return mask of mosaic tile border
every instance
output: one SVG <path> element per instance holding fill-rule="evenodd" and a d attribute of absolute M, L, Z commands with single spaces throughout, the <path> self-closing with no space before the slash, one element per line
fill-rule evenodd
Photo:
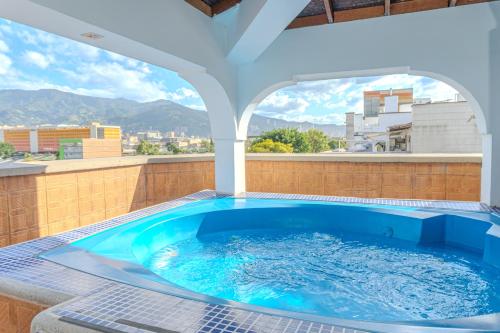
<path fill-rule="evenodd" d="M 180 298 L 124 285 L 119 285 L 106 291 L 56 307 L 51 312 L 64 320 L 84 327 L 86 322 L 94 327 L 103 327 L 105 331 L 134 332 L 173 332 L 192 333 L 199 332 L 226 333 L 230 332 L 243 333 L 286 333 L 290 332 L 305 333 L 327 333 L 340 332 L 365 333 L 367 332 L 337 326 L 290 318 L 259 313 L 233 308 L 228 306 L 212 304 Z"/>
<path fill-rule="evenodd" d="M 419 208 L 444 209 L 478 212 L 492 212 L 492 208 L 487 205 L 477 202 L 455 201 L 423 200 L 413 200 L 372 198 L 344 197 L 332 196 L 314 195 L 292 194 L 271 193 L 257 192 L 247 192 L 247 193 L 237 196 L 243 198 L 270 199 L 305 200 L 335 202 L 353 204 L 369 204 L 382 205 L 399 206 Z"/>
<path fill-rule="evenodd" d="M 288 332 L 314 333 L 333 332 L 365 332 L 346 328 L 307 321 L 237 309 L 227 306 L 211 304 L 158 293 L 108 280 L 64 267 L 37 257 L 40 253 L 122 224 L 192 202 L 218 197 L 229 197 L 225 195 L 217 195 L 214 191 L 206 190 L 91 225 L 53 236 L 46 237 L 6 247 L 0 249 L 0 279 L 4 278 L 23 283 L 33 289 L 42 288 L 64 293 L 71 297 L 81 296 L 47 310 L 67 322 L 82 326 L 100 328 L 105 332 L 207 332 L 219 333 L 232 332 L 242 333 L 253 332 Z M 373 204 L 424 208 L 447 209 L 481 212 L 493 212 L 488 206 L 473 202 L 373 199 L 310 195 L 261 193 L 245 193 L 237 198 L 309 200 L 361 204 Z"/>
<path fill-rule="evenodd" d="M 172 208 L 196 201 L 215 197 L 218 195 L 213 191 L 202 191 L 197 193 L 140 210 L 95 224 L 83 227 L 57 235 L 45 237 L 18 244 L 0 248 L 0 278 L 5 278 L 35 287 L 41 287 L 63 293 L 69 296 L 85 296 L 113 286 L 118 283 L 61 266 L 38 257 L 39 254 L 53 248 L 65 245 L 77 240 L 116 226 Z"/>

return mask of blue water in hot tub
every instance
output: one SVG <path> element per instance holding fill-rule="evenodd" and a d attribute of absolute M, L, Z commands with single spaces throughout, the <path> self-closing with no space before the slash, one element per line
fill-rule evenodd
<path fill-rule="evenodd" d="M 450 249 L 413 246 L 404 242 L 357 235 L 349 233 L 301 232 L 283 232 L 279 230 L 247 231 L 218 233 L 196 238 L 192 238 L 169 245 L 154 253 L 144 265 L 169 281 L 191 290 L 226 299 L 268 307 L 351 319 L 374 320 L 410 320 L 452 318 L 496 312 L 500 307 L 500 277 L 498 270 L 482 266 L 480 256 Z"/>
<path fill-rule="evenodd" d="M 197 294 L 269 308 L 347 319 L 375 321 L 395 321 L 467 317 L 500 312 L 500 270 L 483 262 L 486 233 L 493 224 L 488 216 L 397 207 L 357 205 L 302 201 L 243 199 L 225 198 L 193 203 L 123 225 L 73 243 L 70 250 L 60 249 L 46 255 L 48 259 L 101 276 L 148 288 L 148 283 L 141 285 L 140 278 L 160 283 Z M 103 269 L 103 264 L 87 264 L 75 262 L 75 256 L 66 256 L 72 250 L 133 265 L 120 271 Z"/>

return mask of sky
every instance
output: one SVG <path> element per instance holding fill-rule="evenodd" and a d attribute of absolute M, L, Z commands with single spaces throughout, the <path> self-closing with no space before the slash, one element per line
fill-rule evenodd
<path fill-rule="evenodd" d="M 26 90 L 53 89 L 91 96 L 113 98 L 124 98 L 141 102 L 148 102 L 164 98 L 194 109 L 205 110 L 204 103 L 194 88 L 174 72 L 133 59 L 129 58 L 6 20 L 0 18 L 0 89 L 21 89 Z M 343 124 L 346 112 L 363 112 L 363 91 L 383 89 L 414 88 L 414 97 L 427 97 L 435 101 L 452 100 L 457 92 L 446 84 L 426 77 L 403 75 L 382 76 L 305 82 L 278 90 L 264 99 L 257 108 L 256 113 L 266 116 L 287 120 L 326 123 Z"/>

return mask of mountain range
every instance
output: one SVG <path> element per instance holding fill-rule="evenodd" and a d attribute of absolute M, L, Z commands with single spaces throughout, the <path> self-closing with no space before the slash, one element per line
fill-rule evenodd
<path fill-rule="evenodd" d="M 123 131 L 131 133 L 148 130 L 158 130 L 162 132 L 183 130 L 186 135 L 210 137 L 210 126 L 207 112 L 189 108 L 167 100 L 160 100 L 142 103 L 120 98 L 115 99 L 85 96 L 51 89 L 44 89 L 40 90 L 0 90 L 0 125 L 16 125 L 35 126 L 45 124 L 63 124 L 86 125 L 93 121 L 108 125 L 120 125 Z M 296 122 L 266 117 L 254 114 L 250 122 L 248 136 L 254 136 L 273 129 L 286 127 L 303 129 L 316 128 L 325 132 L 328 136 L 337 137 L 345 135 L 345 126 L 330 124 L 315 124 L 308 122 Z"/>

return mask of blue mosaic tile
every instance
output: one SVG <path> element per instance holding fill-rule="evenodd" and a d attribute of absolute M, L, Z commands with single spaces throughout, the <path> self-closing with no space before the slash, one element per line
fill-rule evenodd
<path fill-rule="evenodd" d="M 358 204 L 368 204 L 385 205 L 411 207 L 422 208 L 444 209 L 479 212 L 490 212 L 493 210 L 488 206 L 478 202 L 437 201 L 433 200 L 411 200 L 389 199 L 345 197 L 314 195 L 286 194 L 274 193 L 248 192 L 237 197 L 244 198 L 267 199 L 301 200 L 307 200 L 345 203 Z"/>
<path fill-rule="evenodd" d="M 124 332 L 130 332 L 125 328 L 151 327 L 185 333 L 208 332 L 268 333 L 303 332 L 303 333 L 344 332 L 345 328 L 331 325 L 248 311 L 227 306 L 205 303 L 162 294 L 134 287 L 123 285 L 119 285 L 112 288 L 84 298 L 80 298 L 66 303 L 62 306 L 57 306 L 51 310 L 57 316 L 90 323 L 99 323 L 100 327 L 117 329 Z M 360 333 L 365 332 L 353 330 L 352 332 Z M 144 332 L 140 328 L 137 332 Z"/>
<path fill-rule="evenodd" d="M 150 327 L 176 332 L 189 333 L 201 332 L 212 333 L 300 333 L 363 332 L 347 328 L 290 318 L 252 312 L 231 307 L 190 300 L 158 293 L 108 280 L 61 266 L 37 257 L 40 253 L 122 224 L 195 201 L 219 197 L 229 197 L 225 195 L 217 195 L 214 191 L 206 190 L 98 223 L 57 235 L 38 239 L 0 249 L 0 277 L 21 282 L 34 288 L 41 287 L 64 293 L 71 296 L 82 296 L 48 310 L 70 323 L 108 329 L 108 332 L 151 333 Z M 372 204 L 471 211 L 493 212 L 499 215 L 500 211 L 476 202 L 462 202 L 419 200 L 370 199 L 328 196 L 262 193 L 247 193 L 238 197 L 268 199 L 310 200 L 362 204 Z"/>

